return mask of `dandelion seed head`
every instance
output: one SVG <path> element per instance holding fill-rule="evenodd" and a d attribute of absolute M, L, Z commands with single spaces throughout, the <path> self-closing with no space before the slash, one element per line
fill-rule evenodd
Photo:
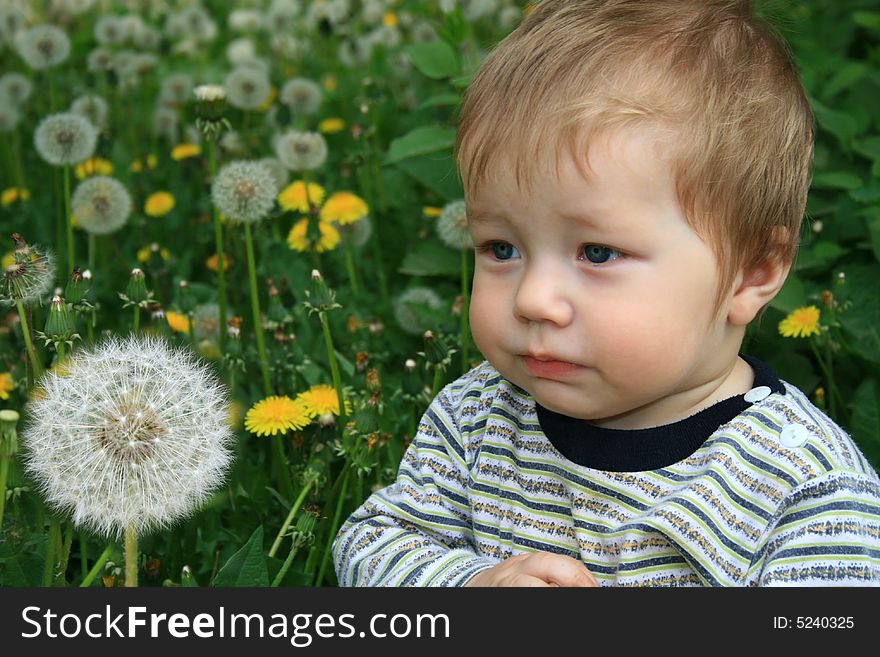
<path fill-rule="evenodd" d="M 114 232 L 126 223 L 132 211 L 132 200 L 130 194 L 122 184 L 114 178 L 103 176 L 94 176 L 79 184 L 72 197 L 71 208 L 80 226 L 91 234 L 106 234 Z"/>
<path fill-rule="evenodd" d="M 437 233 L 443 243 L 454 249 L 469 249 L 473 247 L 473 242 L 469 231 L 465 200 L 457 200 L 447 204 L 443 209 L 436 224 Z"/>
<path fill-rule="evenodd" d="M 287 186 L 290 178 L 290 174 L 286 167 L 276 158 L 272 157 L 266 157 L 258 160 L 258 163 L 262 164 L 268 169 L 274 180 L 278 189 L 282 189 Z"/>
<path fill-rule="evenodd" d="M 0 38 L 11 42 L 15 38 L 16 34 L 25 28 L 30 17 L 26 11 L 27 6 L 22 6 L 21 4 L 6 2 L 0 6 Z"/>
<path fill-rule="evenodd" d="M 273 0 L 269 8 L 266 13 L 266 23 L 270 31 L 277 33 L 285 33 L 290 31 L 294 26 L 295 19 L 300 12 L 300 8 L 299 3 L 294 0 Z"/>
<path fill-rule="evenodd" d="M 0 77 L 0 99 L 6 99 L 15 105 L 20 105 L 28 100 L 32 92 L 33 84 L 28 76 L 18 73 L 6 73 Z"/>
<path fill-rule="evenodd" d="M 321 134 L 312 132 L 290 131 L 279 136 L 275 142 L 275 153 L 284 166 L 293 171 L 304 171 L 317 169 L 323 165 L 328 153 L 326 141 Z"/>
<path fill-rule="evenodd" d="M 20 300 L 26 307 L 42 302 L 52 289 L 56 272 L 54 256 L 51 252 L 41 250 L 37 247 L 30 245 L 27 257 L 17 257 L 15 261 L 7 266 L 0 277 L 0 304 L 12 305 Z"/>
<path fill-rule="evenodd" d="M 70 51 L 70 39 L 64 31 L 57 27 L 47 24 L 33 27 L 19 32 L 16 38 L 16 43 L 19 54 L 29 67 L 35 70 L 42 70 L 51 68 L 63 62 L 68 58 Z"/>
<path fill-rule="evenodd" d="M 112 53 L 106 49 L 98 47 L 90 51 L 87 57 L 87 68 L 90 73 L 100 73 L 112 70 L 114 65 L 114 57 Z"/>
<path fill-rule="evenodd" d="M 270 171 L 261 163 L 250 161 L 235 161 L 223 167 L 212 185 L 212 198 L 215 204 L 225 215 L 230 220 L 235 222 L 252 223 L 263 219 L 272 209 L 278 189 Z"/>
<path fill-rule="evenodd" d="M 193 314 L 193 329 L 197 340 L 210 340 L 215 341 L 219 340 L 220 325 L 219 314 L 219 305 L 212 303 L 201 304 L 196 307 Z"/>
<path fill-rule="evenodd" d="M 231 41 L 226 48 L 226 56 L 232 66 L 237 66 L 247 61 L 257 59 L 256 48 L 253 41 L 249 38 L 244 37 Z"/>
<path fill-rule="evenodd" d="M 98 95 L 87 95 L 77 98 L 71 105 L 70 112 L 84 117 L 95 127 L 99 129 L 103 128 L 105 124 L 108 111 L 108 107 L 106 101 Z"/>
<path fill-rule="evenodd" d="M 160 101 L 175 105 L 183 105 L 189 100 L 193 91 L 193 82 L 191 77 L 183 73 L 174 73 L 166 77 L 162 80 L 160 92 Z"/>
<path fill-rule="evenodd" d="M 356 248 L 360 248 L 364 247 L 371 237 L 372 231 L 372 222 L 369 216 L 365 216 L 360 220 L 342 227 L 348 234 L 352 244 Z"/>
<path fill-rule="evenodd" d="M 226 392 L 211 371 L 185 350 L 172 347 L 161 338 L 134 335 L 124 339 L 111 337 L 97 346 L 76 351 L 68 358 L 65 377 L 49 371 L 39 383 L 42 393 L 27 406 L 28 422 L 21 434 L 26 470 L 34 477 L 51 507 L 72 513 L 74 523 L 110 537 L 118 537 L 130 526 L 139 534 L 168 526 L 193 512 L 222 483 L 231 461 L 230 443 L 233 437 L 228 425 Z"/>
<path fill-rule="evenodd" d="M 152 125 L 154 134 L 173 143 L 178 142 L 179 128 L 179 120 L 177 111 L 170 107 L 162 105 L 159 105 L 154 109 Z"/>
<path fill-rule="evenodd" d="M 292 113 L 296 115 L 314 115 L 320 107 L 323 95 L 319 85 L 313 81 L 306 78 L 294 78 L 287 81 L 283 86 L 279 95 L 280 101 L 289 107 Z"/>
<path fill-rule="evenodd" d="M 228 17 L 228 26 L 232 32 L 252 32 L 260 30 L 264 25 L 263 15 L 260 11 L 251 9 L 236 9 L 231 11 Z"/>
<path fill-rule="evenodd" d="M 226 76 L 224 85 L 229 103 L 235 107 L 246 110 L 253 110 L 261 106 L 269 95 L 271 86 L 267 76 L 262 71 L 249 67 L 238 67 Z"/>
<path fill-rule="evenodd" d="M 94 151 L 97 139 L 97 130 L 88 120 L 79 115 L 71 113 L 61 113 L 45 117 L 36 128 L 34 136 L 34 142 L 39 155 L 50 164 L 58 166 L 75 164 L 91 157 Z"/>
<path fill-rule="evenodd" d="M 21 115 L 17 107 L 6 98 L 0 96 L 0 133 L 13 131 L 19 124 L 21 119 Z"/>
<path fill-rule="evenodd" d="M 109 14 L 101 16 L 96 22 L 94 26 L 93 33 L 96 41 L 103 46 L 113 46 L 120 45 L 127 37 L 128 33 L 125 25 L 119 16 Z"/>
<path fill-rule="evenodd" d="M 433 310 L 439 310 L 443 304 L 442 299 L 432 289 L 425 287 L 411 287 L 399 296 L 394 304 L 394 312 L 395 318 L 402 329 L 408 333 L 415 335 L 421 335 L 427 328 L 411 306 L 426 306 Z"/>

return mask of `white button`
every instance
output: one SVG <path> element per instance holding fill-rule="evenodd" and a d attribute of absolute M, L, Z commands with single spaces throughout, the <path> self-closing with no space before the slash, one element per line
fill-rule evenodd
<path fill-rule="evenodd" d="M 748 391 L 744 396 L 744 400 L 750 403 L 760 402 L 770 395 L 772 391 L 770 387 L 766 386 L 758 386 Z"/>
<path fill-rule="evenodd" d="M 800 447 L 806 443 L 810 433 L 805 426 L 797 424 L 789 424 L 784 427 L 779 437 L 781 443 L 787 447 L 793 448 Z"/>

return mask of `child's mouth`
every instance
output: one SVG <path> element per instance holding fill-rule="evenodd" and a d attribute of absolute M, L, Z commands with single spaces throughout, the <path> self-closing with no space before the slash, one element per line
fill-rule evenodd
<path fill-rule="evenodd" d="M 527 371 L 534 376 L 541 378 L 557 378 L 566 376 L 583 368 L 579 365 L 567 361 L 548 359 L 539 359 L 529 355 L 522 355 L 523 363 Z"/>

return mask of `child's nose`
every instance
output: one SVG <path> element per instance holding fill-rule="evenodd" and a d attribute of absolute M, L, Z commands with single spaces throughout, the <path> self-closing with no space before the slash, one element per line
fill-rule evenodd
<path fill-rule="evenodd" d="M 573 318 L 573 308 L 565 293 L 565 284 L 560 272 L 550 271 L 548 267 L 539 268 L 534 265 L 526 269 L 520 281 L 514 300 L 514 313 L 517 318 L 529 322 L 549 322 L 562 326 L 569 324 Z"/>

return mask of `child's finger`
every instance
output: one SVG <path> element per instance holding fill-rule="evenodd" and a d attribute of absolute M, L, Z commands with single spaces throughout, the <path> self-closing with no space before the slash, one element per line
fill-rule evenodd
<path fill-rule="evenodd" d="M 599 587 L 598 583 L 586 567 L 579 561 L 567 556 L 541 552 L 528 555 L 523 561 L 524 572 L 540 578 L 546 582 L 565 587 Z"/>

